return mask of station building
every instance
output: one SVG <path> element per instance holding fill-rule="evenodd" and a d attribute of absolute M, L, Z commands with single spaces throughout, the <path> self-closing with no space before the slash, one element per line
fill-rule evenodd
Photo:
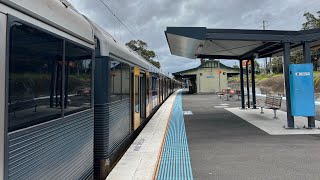
<path fill-rule="evenodd" d="M 235 68 L 229 67 L 223 64 L 216 60 L 201 60 L 201 64 L 198 67 L 178 72 L 174 73 L 173 74 L 177 80 L 187 82 L 188 86 L 192 86 L 188 89 L 192 89 L 195 93 L 216 93 L 222 90 L 223 89 L 227 89 L 228 87 L 228 78 L 234 76 L 236 76 L 240 74 L 240 72 L 239 68 Z"/>

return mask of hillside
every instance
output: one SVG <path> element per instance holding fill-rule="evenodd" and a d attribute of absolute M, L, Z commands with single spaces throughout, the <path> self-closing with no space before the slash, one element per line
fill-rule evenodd
<path fill-rule="evenodd" d="M 283 74 L 269 74 L 267 75 L 263 74 L 259 74 L 257 75 L 256 76 L 256 86 L 260 89 L 263 94 L 270 93 L 283 94 L 284 90 L 284 78 Z M 315 94 L 316 93 L 320 93 L 320 72 L 314 72 Z M 240 83 L 239 77 L 234 77 L 229 79 L 229 83 L 232 84 L 236 84 Z"/>

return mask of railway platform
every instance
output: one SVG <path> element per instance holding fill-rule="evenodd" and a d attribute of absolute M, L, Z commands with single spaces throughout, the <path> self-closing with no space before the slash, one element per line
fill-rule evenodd
<path fill-rule="evenodd" d="M 320 175 L 318 168 L 320 164 L 320 157 L 318 153 L 320 146 L 320 129 L 306 129 L 302 127 L 308 119 L 300 118 L 296 120 L 298 129 L 286 129 L 282 127 L 286 119 L 284 111 L 279 110 L 278 115 L 279 119 L 273 119 L 273 112 L 266 110 L 264 114 L 260 114 L 259 110 L 248 109 L 240 110 L 241 102 L 236 100 L 226 101 L 216 95 L 190 95 L 180 91 L 173 94 L 167 100 L 151 120 L 110 174 L 107 179 L 228 179 L 317 179 Z M 320 125 L 317 120 L 316 126 Z"/>

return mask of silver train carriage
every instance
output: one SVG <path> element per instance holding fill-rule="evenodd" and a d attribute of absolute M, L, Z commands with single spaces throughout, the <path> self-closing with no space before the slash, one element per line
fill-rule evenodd
<path fill-rule="evenodd" d="M 104 179 L 121 156 L 153 114 L 166 98 L 177 89 L 181 87 L 180 83 L 169 77 L 167 73 L 163 72 L 114 39 L 97 25 L 79 13 L 66 0 L 31 0 L 0 0 L 0 120 L 0 179 L 24 180 L 29 179 L 86 179 L 94 177 L 94 179 Z"/>

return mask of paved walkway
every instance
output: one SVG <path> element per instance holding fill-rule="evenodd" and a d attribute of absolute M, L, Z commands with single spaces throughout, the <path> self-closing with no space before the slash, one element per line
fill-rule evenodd
<path fill-rule="evenodd" d="M 182 95 L 175 93 L 164 103 L 132 145 L 108 177 L 108 179 L 159 179 L 163 180 L 186 179 L 250 180 L 262 179 L 301 180 L 301 179 L 312 180 L 318 180 L 320 176 L 319 166 L 320 168 L 320 135 L 316 134 L 312 135 L 270 135 L 256 124 L 252 125 L 251 121 L 244 120 L 245 116 L 236 115 L 224 108 L 240 107 L 240 101 L 233 100 L 227 101 L 214 95 L 192 95 L 184 94 Z M 183 117 L 183 111 L 188 111 Z"/>
<path fill-rule="evenodd" d="M 240 107 L 240 101 L 224 101 L 213 95 L 190 95 L 184 94 L 183 98 L 183 111 L 192 111 L 193 115 L 185 115 L 184 117 L 194 179 L 224 179 L 228 180 L 269 179 L 300 179 L 319 179 L 320 175 L 319 167 L 320 167 L 320 135 L 270 135 L 239 117 L 224 109 L 226 107 Z"/>

